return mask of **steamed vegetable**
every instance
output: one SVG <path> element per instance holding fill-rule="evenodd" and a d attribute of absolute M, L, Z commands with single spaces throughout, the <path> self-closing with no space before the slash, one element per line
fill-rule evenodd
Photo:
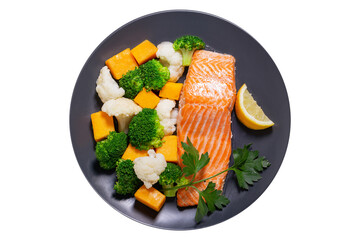
<path fill-rule="evenodd" d="M 157 105 L 159 103 L 160 99 L 156 94 L 151 91 L 147 91 L 145 88 L 134 98 L 134 102 L 135 102 L 140 106 L 143 108 L 149 108 L 154 109 Z"/>
<path fill-rule="evenodd" d="M 125 98 L 134 99 L 137 95 L 143 88 L 144 85 L 143 80 L 140 73 L 140 69 L 138 68 L 133 69 L 135 70 L 130 71 L 119 80 L 119 86 L 125 90 L 125 94 L 124 96 Z"/>
<path fill-rule="evenodd" d="M 115 116 L 117 120 L 118 124 L 118 131 L 127 133 L 128 131 L 129 124 L 132 118 L 143 109 L 136 104 L 130 99 L 124 98 L 120 98 L 115 100 L 113 99 L 108 101 L 104 103 L 102 107 L 102 111 L 107 113 L 110 116 Z"/>
<path fill-rule="evenodd" d="M 156 110 L 160 120 L 160 124 L 164 127 L 164 134 L 167 135 L 171 135 L 176 131 L 176 127 L 175 126 L 177 122 L 178 109 L 174 107 L 176 106 L 176 104 L 175 100 L 165 99 L 161 99 L 157 105 L 155 109 Z"/>
<path fill-rule="evenodd" d="M 169 68 L 164 67 L 158 60 L 152 59 L 139 67 L 142 80 L 147 91 L 153 90 L 157 91 L 161 90 L 164 85 L 166 84 L 170 77 L 170 73 L 168 69 Z"/>
<path fill-rule="evenodd" d="M 166 198 L 164 195 L 153 187 L 147 189 L 144 184 L 143 186 L 138 189 L 134 196 L 135 196 L 136 200 L 151 208 L 156 211 L 159 211 L 165 202 Z"/>
<path fill-rule="evenodd" d="M 166 136 L 162 139 L 163 143 L 162 147 L 156 148 L 156 153 L 160 153 L 164 155 L 166 161 L 169 162 L 178 163 L 178 159 L 177 148 L 178 144 L 177 143 L 178 139 L 176 135 L 170 135 Z"/>
<path fill-rule="evenodd" d="M 163 87 L 159 93 L 159 96 L 163 98 L 166 98 L 174 100 L 179 100 L 181 91 L 183 86 L 183 84 L 181 83 L 177 83 L 169 82 L 167 83 L 166 83 L 164 87 Z"/>
<path fill-rule="evenodd" d="M 105 63 L 110 70 L 113 77 L 117 80 L 118 80 L 125 74 L 129 71 L 135 69 L 138 65 L 129 48 L 128 48 L 117 54 L 105 61 Z"/>
<path fill-rule="evenodd" d="M 122 157 L 124 159 L 129 159 L 133 161 L 134 160 L 139 157 L 149 156 L 146 150 L 139 150 L 134 147 L 130 144 L 129 144 Z"/>
<path fill-rule="evenodd" d="M 205 48 L 205 44 L 203 40 L 196 36 L 189 35 L 185 35 L 183 36 L 178 38 L 174 41 L 173 46 L 174 50 L 177 51 L 181 51 L 183 57 L 182 62 L 183 66 L 189 66 L 191 62 L 192 58 L 192 56 L 195 50 L 203 49 Z"/>
<path fill-rule="evenodd" d="M 159 184 L 163 186 L 163 191 L 165 196 L 168 197 L 175 197 L 175 195 L 177 191 L 177 189 L 166 190 L 168 189 L 166 188 L 171 188 L 175 186 L 180 186 L 188 183 L 189 181 L 184 177 L 182 172 L 181 167 L 173 163 L 167 163 L 167 165 L 164 171 L 160 174 L 159 179 Z"/>
<path fill-rule="evenodd" d="M 145 187 L 149 189 L 149 188 L 159 180 L 159 176 L 165 169 L 167 164 L 163 155 L 161 154 L 156 154 L 154 150 L 152 149 L 148 151 L 148 156 L 136 158 L 134 161 L 134 169 L 137 176 L 144 183 Z"/>
<path fill-rule="evenodd" d="M 144 108 L 143 110 L 133 117 L 129 125 L 129 130 L 128 134 L 130 143 L 135 147 L 140 150 L 148 150 L 152 148 L 156 148 L 162 146 L 162 139 L 164 136 L 163 126 L 160 124 L 160 120 L 155 109 Z"/>
<path fill-rule="evenodd" d="M 100 141 L 104 139 L 108 136 L 111 131 L 115 131 L 114 122 L 113 118 L 109 116 L 109 115 L 102 111 L 97 111 L 99 112 L 93 113 L 91 115 L 91 119 L 93 131 L 94 138 L 96 142 Z"/>
<path fill-rule="evenodd" d="M 118 133 L 114 131 L 112 131 L 106 139 L 99 142 L 97 142 L 95 152 L 100 165 L 103 169 L 109 170 L 114 168 L 116 167 L 116 163 L 122 156 L 126 149 L 128 144 L 127 135 L 123 132 Z"/>
<path fill-rule="evenodd" d="M 171 42 L 166 41 L 161 43 L 157 46 L 158 50 L 156 54 L 157 58 L 159 58 L 162 65 L 163 65 L 168 68 L 170 73 L 170 77 L 169 82 L 177 82 L 179 78 L 183 75 L 184 70 L 184 66 L 182 64 L 182 55 L 180 51 L 175 51 L 173 47 L 173 43 Z"/>
<path fill-rule="evenodd" d="M 97 84 L 96 88 L 96 92 L 97 92 L 99 97 L 103 103 L 111 99 L 116 99 L 121 97 L 124 96 L 125 92 L 123 88 L 119 87 L 119 86 L 115 80 L 113 79 L 107 66 L 104 66 L 100 71 L 96 84 Z"/>
<path fill-rule="evenodd" d="M 114 190 L 119 194 L 122 195 L 126 195 L 128 194 L 133 195 L 139 188 L 142 184 L 142 181 L 139 179 L 137 177 L 134 170 L 134 164 L 131 160 L 127 160 L 121 159 L 117 161 L 116 165 L 116 172 L 117 180 L 114 186 Z"/>
<path fill-rule="evenodd" d="M 143 89 L 144 86 L 147 92 L 153 90 L 158 91 L 162 89 L 162 88 L 167 82 L 170 76 L 169 70 L 165 67 L 157 60 L 154 59 L 149 61 L 144 64 L 140 65 L 140 67 L 130 71 L 119 80 L 119 86 L 122 87 L 125 91 L 124 97 L 134 99 Z"/>
<path fill-rule="evenodd" d="M 134 56 L 139 65 L 140 65 L 146 62 L 151 59 L 152 59 L 156 57 L 157 47 L 152 43 L 148 40 L 144 40 L 144 41 L 135 47 L 131 50 L 132 55 Z"/>

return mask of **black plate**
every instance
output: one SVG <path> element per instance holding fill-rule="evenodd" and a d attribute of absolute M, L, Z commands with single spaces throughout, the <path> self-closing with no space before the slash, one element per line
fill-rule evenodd
<path fill-rule="evenodd" d="M 93 188 L 107 203 L 126 216 L 147 225 L 168 229 L 195 229 L 210 226 L 224 221 L 238 214 L 250 205 L 262 194 L 272 181 L 280 167 L 286 151 L 290 130 L 290 108 L 286 89 L 279 71 L 269 55 L 254 38 L 238 27 L 228 21 L 206 13 L 190 11 L 166 11 L 151 14 L 137 19 L 119 28 L 102 42 L 94 51 L 85 64 L 77 80 L 73 94 L 70 111 L 70 128 L 73 147 L 79 164 L 85 176 Z M 233 112 L 232 117 L 233 149 L 249 143 L 270 161 L 272 165 L 261 174 L 263 178 L 247 191 L 240 190 L 237 186 L 233 173 L 228 174 L 224 190 L 225 196 L 229 198 L 230 204 L 221 211 L 217 211 L 203 219 L 202 223 L 196 224 L 194 220 L 196 208 L 177 208 L 175 199 L 168 199 L 160 212 L 157 213 L 132 198 L 122 199 L 114 195 L 113 187 L 115 180 L 115 173 L 101 170 L 96 160 L 94 151 L 95 143 L 93 138 L 90 114 L 99 111 L 102 105 L 95 92 L 96 81 L 100 70 L 104 65 L 105 60 L 126 48 L 132 48 L 145 39 L 157 44 L 163 41 L 173 41 L 178 37 L 186 34 L 197 35 L 205 41 L 209 48 L 221 53 L 227 53 L 233 55 L 236 59 L 236 85 L 238 90 L 243 83 L 247 84 L 249 90 L 266 113 L 275 123 L 272 128 L 260 131 L 249 130 L 240 123 Z"/>

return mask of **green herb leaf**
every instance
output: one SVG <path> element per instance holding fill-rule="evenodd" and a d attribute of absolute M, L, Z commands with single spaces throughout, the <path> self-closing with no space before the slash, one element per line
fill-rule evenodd
<path fill-rule="evenodd" d="M 270 162 L 265 159 L 262 161 L 262 164 L 263 168 L 266 168 L 270 166 L 272 164 Z"/>
<path fill-rule="evenodd" d="M 243 174 L 243 171 L 237 169 L 233 169 L 236 175 L 237 180 L 238 184 L 239 187 L 243 189 L 246 189 L 246 191 L 249 187 L 245 180 L 245 178 Z"/>
<path fill-rule="evenodd" d="M 231 168 L 235 173 L 239 187 L 248 190 L 250 185 L 252 185 L 257 181 L 261 179 L 260 173 L 266 168 L 270 166 L 270 163 L 263 157 L 259 157 L 259 151 L 251 151 L 250 148 L 251 144 L 247 145 L 244 145 L 244 148 L 239 148 L 234 150 L 233 154 L 234 160 L 234 164 Z"/>
<path fill-rule="evenodd" d="M 244 147 L 243 149 L 239 148 L 233 151 L 234 163 L 235 163 L 234 166 L 235 167 L 237 168 L 243 165 L 243 163 L 247 160 L 249 153 L 249 149 L 251 145 L 251 144 L 247 145 L 244 145 Z"/>
<path fill-rule="evenodd" d="M 200 222 L 204 216 L 215 211 L 217 209 L 221 209 L 227 205 L 230 201 L 223 194 L 222 196 L 222 191 L 220 190 L 215 189 L 215 183 L 211 182 L 209 182 L 209 183 L 205 190 L 201 191 L 197 191 L 199 192 L 199 198 L 198 205 L 195 218 L 196 222 Z"/>
<path fill-rule="evenodd" d="M 200 159 L 197 163 L 196 166 L 197 164 L 196 168 L 196 172 L 200 171 L 200 170 L 208 164 L 210 160 L 208 153 L 207 151 L 206 153 L 201 155 Z"/>
<path fill-rule="evenodd" d="M 184 165 L 183 170 L 185 176 L 189 176 L 194 175 L 195 178 L 196 173 L 202 169 L 203 167 L 207 165 L 210 159 L 207 153 L 201 155 L 200 160 L 199 158 L 199 154 L 198 150 L 194 147 L 189 138 L 187 138 L 187 144 L 183 142 L 181 142 L 183 148 L 185 152 L 184 153 L 181 157 Z"/>
<path fill-rule="evenodd" d="M 196 214 L 195 216 L 195 220 L 198 224 L 200 222 L 205 215 L 207 215 L 208 211 L 208 208 L 204 200 L 200 195 L 199 198 Z"/>

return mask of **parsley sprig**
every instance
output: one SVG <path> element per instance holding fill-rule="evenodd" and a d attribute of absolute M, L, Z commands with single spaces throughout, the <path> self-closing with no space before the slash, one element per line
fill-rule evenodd
<path fill-rule="evenodd" d="M 249 144 L 244 146 L 244 148 L 239 148 L 233 151 L 234 165 L 227 170 L 232 170 L 235 172 L 238 184 L 240 188 L 248 190 L 250 185 L 252 185 L 257 181 L 261 179 L 260 173 L 266 168 L 270 166 L 270 162 L 265 159 L 265 157 L 259 157 L 259 152 L 255 150 L 256 151 L 250 151 L 251 144 Z"/>
<path fill-rule="evenodd" d="M 246 145 L 242 148 L 238 148 L 233 151 L 234 164 L 228 168 L 207 178 L 195 181 L 198 172 L 209 163 L 210 159 L 207 152 L 200 156 L 198 150 L 194 147 L 189 138 L 187 138 L 187 143 L 181 142 L 184 152 L 181 157 L 183 161 L 183 174 L 187 177 L 191 177 L 190 183 L 183 185 L 179 185 L 165 190 L 172 190 L 191 187 L 195 189 L 199 194 L 198 206 L 196 211 L 195 220 L 198 224 L 203 218 L 203 217 L 213 212 L 217 209 L 221 210 L 225 206 L 230 203 L 229 199 L 222 195 L 222 191 L 215 188 L 216 184 L 210 181 L 205 190 L 198 189 L 195 185 L 198 183 L 206 181 L 228 171 L 234 171 L 237 179 L 238 186 L 242 189 L 249 190 L 249 185 L 253 185 L 257 181 L 261 179 L 260 173 L 266 168 L 270 166 L 270 162 L 263 156 L 259 157 L 259 152 L 250 150 L 251 144 Z"/>
<path fill-rule="evenodd" d="M 199 154 L 198 150 L 194 147 L 189 138 L 187 138 L 187 144 L 183 142 L 181 142 L 183 148 L 185 152 L 183 154 L 181 158 L 182 158 L 184 166 L 183 169 L 184 174 L 186 177 L 193 176 L 191 183 L 193 182 L 197 173 L 198 172 L 209 163 L 210 159 L 207 152 L 204 155 L 203 153 L 199 159 Z"/>

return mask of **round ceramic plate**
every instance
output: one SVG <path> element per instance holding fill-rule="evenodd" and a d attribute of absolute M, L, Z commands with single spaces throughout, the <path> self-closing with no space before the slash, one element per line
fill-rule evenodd
<path fill-rule="evenodd" d="M 269 55 L 258 42 L 242 29 L 226 20 L 206 13 L 190 11 L 164 11 L 141 17 L 119 28 L 105 39 L 92 53 L 81 71 L 75 86 L 72 98 L 70 112 L 70 127 L 72 143 L 77 160 L 86 178 L 97 193 L 110 205 L 121 213 L 130 218 L 144 224 L 160 228 L 181 230 L 202 228 L 220 223 L 238 214 L 250 205 L 266 190 L 278 171 L 285 155 L 290 133 L 290 111 L 289 102 L 285 86 L 279 71 Z M 196 207 L 180 208 L 176 206 L 176 199 L 169 197 L 160 212 L 156 212 L 131 198 L 121 198 L 115 194 L 113 188 L 116 178 L 114 171 L 105 171 L 100 168 L 96 159 L 90 114 L 99 111 L 102 105 L 95 91 L 96 82 L 100 69 L 104 66 L 105 60 L 127 48 L 132 48 L 144 40 L 147 39 L 156 45 L 163 41 L 173 41 L 178 37 L 186 34 L 195 35 L 203 39 L 210 50 L 233 55 L 236 59 L 236 86 L 238 90 L 243 83 L 247 84 L 249 90 L 268 116 L 276 123 L 273 127 L 262 131 L 256 131 L 248 129 L 237 120 L 234 111 L 232 115 L 232 149 L 241 147 L 245 144 L 252 143 L 252 148 L 257 150 L 271 162 L 271 166 L 262 173 L 262 178 L 246 191 L 238 189 L 235 176 L 230 172 L 227 176 L 223 191 L 222 193 L 231 201 L 224 209 L 205 216 L 199 224 L 194 221 Z M 186 72 L 180 81 L 184 81 Z"/>

